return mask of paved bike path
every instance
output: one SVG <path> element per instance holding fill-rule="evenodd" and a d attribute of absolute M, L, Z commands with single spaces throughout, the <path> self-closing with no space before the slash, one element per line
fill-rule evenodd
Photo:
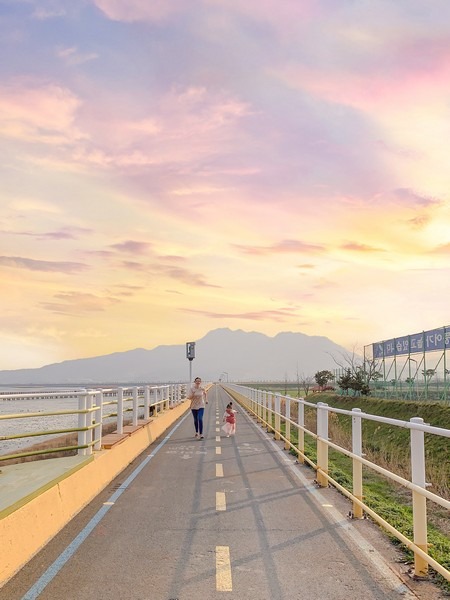
<path fill-rule="evenodd" d="M 205 440 L 194 439 L 193 421 L 190 413 L 138 458 L 0 591 L 0 600 L 110 600 L 213 600 L 224 597 L 239 600 L 298 600 L 302 599 L 359 600 L 389 600 L 414 597 L 396 577 L 388 565 L 379 561 L 370 545 L 364 545 L 350 522 L 330 504 L 329 490 L 316 490 L 301 474 L 302 468 L 238 406 L 236 437 L 226 438 L 221 430 L 223 413 L 230 396 L 219 386 L 213 386 L 208 393 L 208 404 L 205 411 Z"/>

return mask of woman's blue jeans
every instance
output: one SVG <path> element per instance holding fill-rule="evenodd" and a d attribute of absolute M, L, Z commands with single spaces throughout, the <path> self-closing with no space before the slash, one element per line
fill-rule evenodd
<path fill-rule="evenodd" d="M 191 409 L 193 415 L 194 421 L 195 431 L 200 435 L 202 435 L 203 431 L 203 421 L 204 407 L 197 409 Z"/>

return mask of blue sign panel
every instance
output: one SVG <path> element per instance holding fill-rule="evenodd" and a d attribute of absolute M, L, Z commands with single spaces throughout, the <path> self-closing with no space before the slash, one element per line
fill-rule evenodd
<path fill-rule="evenodd" d="M 373 359 L 380 359 L 393 356 L 420 353 L 424 351 L 432 351 L 443 350 L 450 347 L 450 329 L 443 327 L 437 329 L 392 339 L 372 344 L 373 354 Z"/>

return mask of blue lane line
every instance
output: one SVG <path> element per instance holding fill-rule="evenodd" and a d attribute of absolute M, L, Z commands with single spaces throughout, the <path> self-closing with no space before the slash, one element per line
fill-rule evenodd
<path fill-rule="evenodd" d="M 111 508 L 112 504 L 103 506 L 85 527 L 28 591 L 21 600 L 36 600 L 45 588 L 74 554 L 96 526 Z M 182 419 L 158 445 L 151 454 L 146 457 L 143 461 L 128 477 L 118 490 L 111 496 L 107 502 L 114 503 L 129 486 L 136 477 L 171 437 L 189 415 L 188 413 Z"/>

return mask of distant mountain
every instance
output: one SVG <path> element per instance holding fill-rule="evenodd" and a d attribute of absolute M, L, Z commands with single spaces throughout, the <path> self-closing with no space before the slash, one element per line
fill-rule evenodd
<path fill-rule="evenodd" d="M 270 337 L 260 333 L 223 328 L 212 331 L 196 342 L 196 356 L 192 365 L 193 376 L 199 375 L 205 380 L 218 380 L 222 374 L 222 380 L 237 381 L 251 381 L 296 380 L 297 375 L 312 376 L 319 370 L 327 369 L 332 370 L 337 366 L 333 357 L 341 361 L 343 355 L 348 355 L 348 351 L 325 337 L 286 332 Z M 148 351 L 142 348 L 96 357 L 64 361 L 39 368 L 0 371 L 0 384 L 7 385 L 67 384 L 155 382 L 176 382 L 189 380 L 189 362 L 186 357 L 185 344 L 160 346 Z"/>

